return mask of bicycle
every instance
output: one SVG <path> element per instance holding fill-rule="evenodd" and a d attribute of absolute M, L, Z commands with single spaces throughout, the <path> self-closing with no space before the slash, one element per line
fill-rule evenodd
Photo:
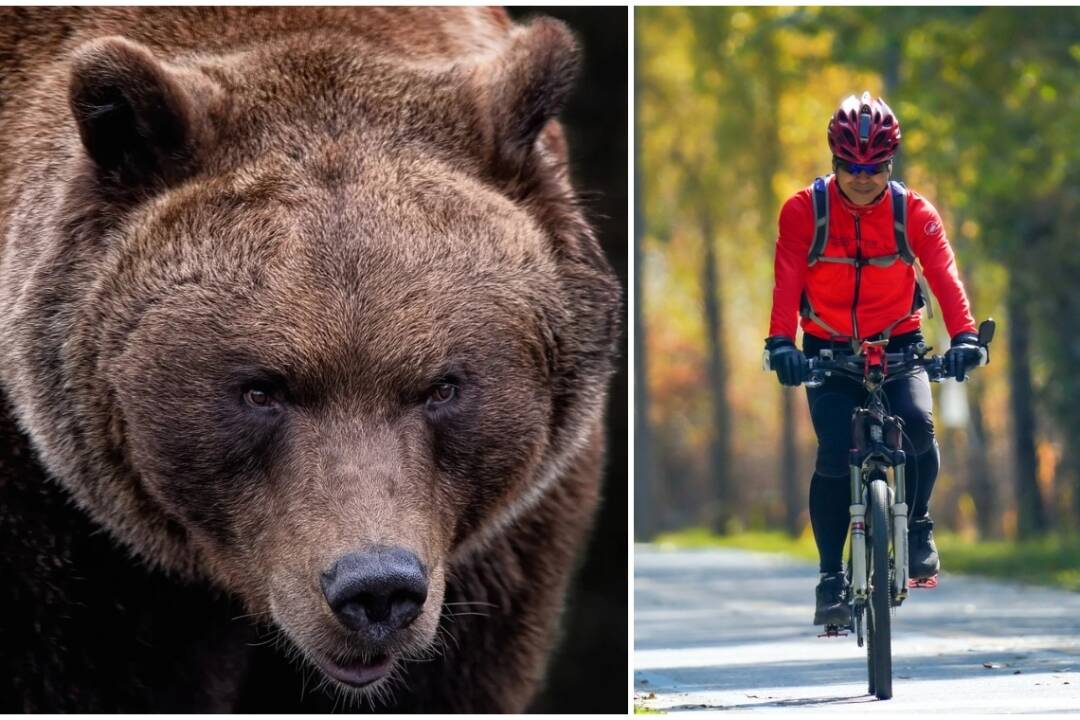
<path fill-rule="evenodd" d="M 822 636 L 834 637 L 848 634 L 844 630 L 855 631 L 859 648 L 864 646 L 863 620 L 865 619 L 869 692 L 882 700 L 892 698 L 891 637 L 891 612 L 907 598 L 909 587 L 933 587 L 937 584 L 909 581 L 907 555 L 907 517 L 905 465 L 906 455 L 902 448 L 903 424 L 900 418 L 887 414 L 883 401 L 885 384 L 925 369 L 932 383 L 946 380 L 943 356 L 925 357 L 932 348 L 921 343 L 907 347 L 902 353 L 885 353 L 886 340 L 862 342 L 858 352 L 836 357 L 831 350 L 822 350 L 818 357 L 811 358 L 805 384 L 817 388 L 832 374 L 860 382 L 869 394 L 866 401 L 852 415 L 853 446 L 849 455 L 851 489 L 849 554 L 846 571 L 852 620 L 848 626 L 826 625 Z M 991 318 L 979 325 L 980 366 L 988 363 L 988 346 L 994 335 L 995 323 Z"/>

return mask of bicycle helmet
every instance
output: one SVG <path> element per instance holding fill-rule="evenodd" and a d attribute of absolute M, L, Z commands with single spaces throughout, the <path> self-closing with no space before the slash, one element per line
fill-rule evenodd
<path fill-rule="evenodd" d="M 901 135 L 899 121 L 886 103 L 880 98 L 873 99 L 869 92 L 863 92 L 861 99 L 853 95 L 846 97 L 830 120 L 827 133 L 829 145 L 833 155 L 843 160 L 863 164 L 877 163 L 891 159 L 899 146 Z"/>

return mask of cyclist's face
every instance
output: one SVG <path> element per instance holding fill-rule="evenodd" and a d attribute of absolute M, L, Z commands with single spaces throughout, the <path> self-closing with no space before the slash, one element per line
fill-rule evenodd
<path fill-rule="evenodd" d="M 891 176 L 891 168 L 875 174 L 861 172 L 857 175 L 853 175 L 841 167 L 837 167 L 835 172 L 840 188 L 847 197 L 856 205 L 867 205 L 874 201 L 884 190 Z"/>

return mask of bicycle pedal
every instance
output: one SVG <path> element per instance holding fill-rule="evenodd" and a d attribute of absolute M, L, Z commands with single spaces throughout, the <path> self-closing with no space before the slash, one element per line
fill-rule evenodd
<path fill-rule="evenodd" d="M 850 628 L 833 625 L 825 625 L 825 632 L 817 635 L 818 638 L 842 637 L 846 637 L 848 634 L 847 630 Z"/>
<path fill-rule="evenodd" d="M 911 578 L 908 582 L 908 587 L 913 588 L 932 589 L 937 587 L 938 583 L 938 574 L 925 579 L 917 579 Z"/>

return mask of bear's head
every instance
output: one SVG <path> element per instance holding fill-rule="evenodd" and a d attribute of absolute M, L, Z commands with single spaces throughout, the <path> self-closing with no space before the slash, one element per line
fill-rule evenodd
<path fill-rule="evenodd" d="M 376 687 L 398 660 L 427 652 L 436 633 L 447 574 L 537 501 L 592 439 L 599 421 L 616 342 L 620 292 L 569 187 L 562 134 L 554 119 L 578 66 L 573 36 L 557 21 L 537 20 L 512 30 L 504 46 L 453 64 L 433 59 L 408 61 L 345 36 L 299 34 L 232 54 L 169 55 L 121 37 L 98 38 L 79 47 L 70 63 L 71 165 L 50 249 L 39 250 L 14 303 L 5 359 L 17 411 L 48 467 L 87 511 L 144 561 L 186 577 L 208 578 L 284 631 L 301 654 L 346 687 Z M 31 251 L 14 246 L 15 263 Z"/>

